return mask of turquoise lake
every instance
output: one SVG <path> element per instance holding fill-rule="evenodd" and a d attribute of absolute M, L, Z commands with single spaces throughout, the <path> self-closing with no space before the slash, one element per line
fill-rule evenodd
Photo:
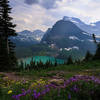
<path fill-rule="evenodd" d="M 26 59 L 21 59 L 25 65 L 26 62 L 26 64 L 30 64 L 30 62 L 32 59 L 33 58 L 33 61 L 38 62 L 42 61 L 44 64 L 48 61 L 51 61 L 53 65 L 55 62 L 55 60 L 56 60 L 58 64 L 64 64 L 64 60 L 60 59 L 56 59 L 54 57 L 44 56 L 32 56 L 34 57 L 25 58 Z M 20 60 L 19 59 L 19 61 L 20 61 Z"/>

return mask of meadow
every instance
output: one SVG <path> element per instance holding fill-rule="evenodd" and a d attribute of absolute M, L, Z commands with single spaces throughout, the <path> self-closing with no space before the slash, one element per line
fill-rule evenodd
<path fill-rule="evenodd" d="M 99 100 L 100 90 L 100 60 L 96 61 L 88 62 L 83 62 L 79 64 L 65 65 L 60 65 L 56 67 L 52 67 L 47 69 L 39 70 L 23 71 L 17 72 L 13 72 L 15 77 L 15 79 L 9 77 L 9 74 L 7 74 L 7 72 L 0 73 L 0 100 Z M 16 81 L 16 77 L 20 77 L 17 79 Z M 10 72 L 9 73 L 13 73 L 11 72 Z"/>

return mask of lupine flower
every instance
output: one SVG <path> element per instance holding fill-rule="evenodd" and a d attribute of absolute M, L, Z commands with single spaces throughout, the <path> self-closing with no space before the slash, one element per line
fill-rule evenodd
<path fill-rule="evenodd" d="M 75 76 L 74 76 L 70 78 L 64 82 L 63 87 L 61 87 L 57 88 L 59 87 L 57 86 L 52 83 L 47 85 L 45 83 L 45 86 L 43 85 L 41 85 L 45 87 L 46 88 L 45 89 L 38 92 L 35 90 L 33 90 L 33 95 L 35 99 L 37 99 L 41 96 L 45 96 L 46 93 L 50 92 L 51 89 L 55 89 L 56 87 L 56 89 L 66 88 L 67 87 L 71 84 L 75 82 L 81 81 L 81 80 L 88 83 L 92 82 L 95 83 L 100 84 L 100 80 L 99 79 L 94 77 L 95 76 L 87 76 L 77 75 Z M 26 95 L 31 93 L 31 90 L 30 89 L 26 91 L 23 89 L 22 90 L 23 93 L 18 95 L 13 96 L 14 99 L 16 100 L 20 100 L 21 95 L 22 96 L 26 96 Z M 82 88 L 79 89 L 77 85 L 74 85 L 71 89 L 71 91 L 80 92 L 78 91 Z M 44 84 L 43 80 L 40 80 L 36 83 L 40 85 L 43 83 Z M 68 96 L 68 100 L 71 100 L 71 95 L 69 92 Z M 58 90 L 58 97 L 60 94 L 60 90 Z M 91 92 L 90 92 L 91 94 L 93 93 Z"/>
<path fill-rule="evenodd" d="M 43 95 L 47 94 L 46 93 L 46 90 L 44 90 L 40 93 Z"/>
<path fill-rule="evenodd" d="M 68 96 L 68 100 L 71 100 L 71 94 L 69 92 Z"/>
<path fill-rule="evenodd" d="M 22 89 L 22 92 L 25 92 L 25 89 Z"/>
<path fill-rule="evenodd" d="M 36 100 L 38 98 L 37 93 L 34 93 L 33 95 Z"/>
<path fill-rule="evenodd" d="M 16 100 L 20 100 L 19 96 L 17 95 L 13 95 L 12 98 Z"/>
<path fill-rule="evenodd" d="M 40 97 L 41 93 L 39 93 L 41 92 L 37 93 L 37 96 Z"/>
<path fill-rule="evenodd" d="M 74 85 L 73 90 L 76 92 L 80 91 L 79 90 L 76 85 Z"/>
<path fill-rule="evenodd" d="M 49 92 L 50 90 L 50 88 L 48 88 L 47 87 L 46 92 Z"/>

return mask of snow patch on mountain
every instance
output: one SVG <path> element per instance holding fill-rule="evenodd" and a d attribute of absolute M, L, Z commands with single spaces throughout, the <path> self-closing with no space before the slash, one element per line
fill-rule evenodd
<path fill-rule="evenodd" d="M 79 50 L 79 47 L 75 46 L 73 46 L 73 49 L 75 49 Z"/>
<path fill-rule="evenodd" d="M 27 30 L 25 30 L 23 31 L 18 33 L 18 36 L 15 38 L 12 39 L 16 39 L 22 41 L 35 41 L 33 40 L 41 41 L 41 40 L 45 33 L 44 32 L 40 30 L 36 30 L 32 32 Z"/>
<path fill-rule="evenodd" d="M 82 33 L 87 35 L 87 33 L 86 32 L 82 32 Z"/>
<path fill-rule="evenodd" d="M 64 49 L 61 48 L 58 50 L 62 51 Z"/>
<path fill-rule="evenodd" d="M 74 20 L 70 20 L 71 22 L 79 24 L 77 23 L 80 23 Z"/>
<path fill-rule="evenodd" d="M 100 38 L 100 35 L 96 35 L 96 38 Z"/>
<path fill-rule="evenodd" d="M 88 39 L 89 42 L 94 42 L 94 40 Z"/>
<path fill-rule="evenodd" d="M 52 44 L 48 47 L 52 48 L 56 48 L 56 44 Z"/>
<path fill-rule="evenodd" d="M 97 25 L 94 23 L 90 23 L 90 25 L 93 27 Z"/>
<path fill-rule="evenodd" d="M 78 24 L 79 22 L 75 20 L 71 17 L 64 16 L 63 19 L 65 21 L 70 21 L 74 23 Z"/>
<path fill-rule="evenodd" d="M 72 48 L 64 48 L 64 50 L 68 51 L 72 50 Z"/>
<path fill-rule="evenodd" d="M 69 39 L 75 40 L 79 40 L 79 38 L 75 36 L 69 36 Z"/>
<path fill-rule="evenodd" d="M 83 42 L 84 42 L 84 40 L 80 40 L 78 37 L 74 36 L 69 36 L 69 39 L 73 40 L 77 40 Z"/>
<path fill-rule="evenodd" d="M 79 47 L 75 46 L 67 48 L 64 48 L 64 50 L 69 51 L 73 49 L 79 50 Z"/>
<path fill-rule="evenodd" d="M 77 25 L 78 27 L 84 31 L 85 31 L 90 34 L 93 34 L 94 33 L 98 35 L 100 34 L 100 21 L 94 22 L 93 24 L 93 22 L 89 24 L 87 24 L 82 21 L 78 18 L 65 16 L 63 18 L 64 21 L 70 21 Z"/>

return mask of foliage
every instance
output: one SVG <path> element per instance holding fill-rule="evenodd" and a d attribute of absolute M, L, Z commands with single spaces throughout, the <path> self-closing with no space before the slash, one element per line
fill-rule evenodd
<path fill-rule="evenodd" d="M 95 34 L 92 34 L 92 36 L 95 44 L 96 43 L 97 43 L 96 39 Z"/>
<path fill-rule="evenodd" d="M 89 61 L 93 59 L 93 55 L 88 51 L 87 52 L 84 60 L 87 61 Z"/>
<path fill-rule="evenodd" d="M 73 61 L 71 56 L 69 56 L 67 61 L 67 65 L 72 64 L 73 64 Z"/>
<path fill-rule="evenodd" d="M 33 57 L 30 62 L 30 64 L 27 64 L 25 63 L 21 60 L 19 64 L 19 67 L 18 67 L 21 72 L 21 70 L 25 70 L 29 71 L 33 69 L 34 70 L 38 70 L 47 69 L 52 67 L 56 67 L 58 64 L 56 58 L 54 63 L 53 63 L 49 60 L 46 61 L 46 63 L 44 63 L 40 60 L 39 62 L 35 62 L 33 59 Z"/>
<path fill-rule="evenodd" d="M 93 58 L 93 59 L 97 60 L 100 59 L 100 43 L 98 44 L 97 45 L 97 49 L 95 54 Z"/>
<path fill-rule="evenodd" d="M 96 40 L 95 34 L 93 34 L 93 38 L 94 42 L 97 46 L 96 52 L 93 58 L 93 60 L 96 60 L 100 59 L 100 42 L 99 44 Z"/>
<path fill-rule="evenodd" d="M 33 81 L 28 81 L 24 80 L 20 81 L 12 81 L 7 79 L 5 80 L 0 80 L 0 95 L 0 99 L 5 100 L 36 100 L 99 100 L 100 96 L 100 80 L 97 78 L 93 76 L 84 76 L 76 75 L 64 81 L 64 83 L 59 85 L 59 86 L 48 81 L 41 79 Z"/>
<path fill-rule="evenodd" d="M 16 65 L 17 61 L 16 59 L 14 50 L 15 46 L 13 42 L 9 39 L 9 37 L 14 36 L 16 36 L 16 32 L 15 32 L 14 28 L 16 25 L 12 23 L 12 18 L 8 15 L 11 13 L 11 9 L 9 3 L 9 1 L 7 0 L 1 0 L 0 3 L 0 70 L 5 70 L 14 69 L 13 67 Z"/>

